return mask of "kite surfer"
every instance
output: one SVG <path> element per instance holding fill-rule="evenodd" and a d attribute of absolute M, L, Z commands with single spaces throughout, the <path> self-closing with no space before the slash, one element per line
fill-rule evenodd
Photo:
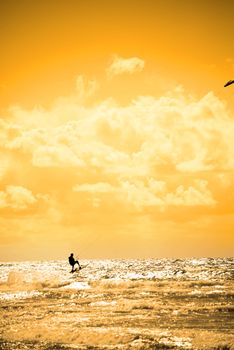
<path fill-rule="evenodd" d="M 79 268 L 80 271 L 81 267 L 79 263 L 79 261 L 74 259 L 73 253 L 72 252 L 68 259 L 69 260 L 69 264 L 73 267 L 72 268 L 71 272 L 75 272 L 77 270 L 75 269 L 74 268 L 75 264 L 78 264 Z"/>

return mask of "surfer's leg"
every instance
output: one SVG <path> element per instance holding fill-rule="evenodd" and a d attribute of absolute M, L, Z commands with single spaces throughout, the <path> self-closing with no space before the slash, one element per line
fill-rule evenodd
<path fill-rule="evenodd" d="M 79 269 L 81 269 L 81 267 L 78 260 L 76 261 L 77 265 L 78 263 Z"/>

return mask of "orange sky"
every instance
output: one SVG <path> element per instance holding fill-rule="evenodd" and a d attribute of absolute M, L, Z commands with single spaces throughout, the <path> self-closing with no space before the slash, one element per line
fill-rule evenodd
<path fill-rule="evenodd" d="M 64 258 L 72 251 L 81 258 L 128 258 L 206 256 L 233 256 L 234 202 L 233 190 L 234 148 L 234 86 L 223 88 L 224 82 L 234 78 L 233 17 L 234 3 L 230 1 L 180 1 L 164 0 L 106 1 L 94 0 L 20 1 L 6 0 L 0 2 L 0 77 L 0 260 Z"/>

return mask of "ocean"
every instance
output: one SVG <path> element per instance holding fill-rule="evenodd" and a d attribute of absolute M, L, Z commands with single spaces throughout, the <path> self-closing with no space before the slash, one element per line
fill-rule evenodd
<path fill-rule="evenodd" d="M 84 268 L 77 273 L 72 273 L 67 261 L 8 262 L 0 264 L 0 350 L 32 350 L 113 349 L 136 349 L 140 350 L 155 349 L 194 349 L 227 350 L 234 349 L 234 308 L 233 304 L 234 290 L 234 258 L 205 258 L 203 259 L 157 259 L 135 260 L 91 260 L 79 261 Z"/>

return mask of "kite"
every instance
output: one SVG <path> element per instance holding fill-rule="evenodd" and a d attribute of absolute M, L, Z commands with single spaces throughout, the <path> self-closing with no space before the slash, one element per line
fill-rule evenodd
<path fill-rule="evenodd" d="M 230 80 L 223 86 L 226 87 L 234 83 L 234 80 Z"/>

